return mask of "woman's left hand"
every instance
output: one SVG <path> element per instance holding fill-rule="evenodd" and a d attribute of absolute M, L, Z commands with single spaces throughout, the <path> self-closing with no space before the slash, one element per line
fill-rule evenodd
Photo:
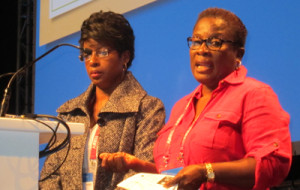
<path fill-rule="evenodd" d="M 176 176 L 167 182 L 166 182 L 164 186 L 167 187 L 167 188 L 175 185 L 178 184 L 178 189 L 191 190 L 198 190 L 202 183 L 206 181 L 206 170 L 204 165 L 189 165 L 180 170 Z"/>

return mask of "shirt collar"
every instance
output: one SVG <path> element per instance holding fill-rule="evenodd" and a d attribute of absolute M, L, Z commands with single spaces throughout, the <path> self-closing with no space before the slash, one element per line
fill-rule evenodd
<path fill-rule="evenodd" d="M 242 66 L 239 67 L 239 68 L 231 73 L 222 80 L 219 83 L 217 88 L 215 89 L 218 89 L 225 83 L 232 85 L 237 84 L 243 83 L 245 79 L 247 74 L 247 70 L 246 67 Z M 197 87 L 193 93 L 194 93 L 193 99 L 194 98 L 199 99 L 201 97 L 202 85 L 201 83 L 201 85 Z"/>
<path fill-rule="evenodd" d="M 236 84 L 243 83 L 245 79 L 247 74 L 247 70 L 244 66 L 240 66 L 237 70 L 234 71 L 218 83 L 220 87 L 220 83 L 226 82 L 227 83 L 232 84 Z"/>

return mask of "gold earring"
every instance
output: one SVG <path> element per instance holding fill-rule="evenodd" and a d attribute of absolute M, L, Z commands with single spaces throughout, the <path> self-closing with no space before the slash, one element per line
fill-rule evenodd
<path fill-rule="evenodd" d="M 240 62 L 239 60 L 238 63 L 236 65 L 236 70 L 239 69 L 242 64 L 241 60 Z"/>
<path fill-rule="evenodd" d="M 123 64 L 123 71 L 125 72 L 127 69 L 127 63 Z"/>

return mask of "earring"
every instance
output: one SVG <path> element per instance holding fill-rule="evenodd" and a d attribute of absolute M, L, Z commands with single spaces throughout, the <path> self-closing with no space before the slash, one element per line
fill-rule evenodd
<path fill-rule="evenodd" d="M 123 64 L 123 71 L 126 72 L 127 70 L 127 63 Z"/>
<path fill-rule="evenodd" d="M 242 64 L 241 60 L 240 62 L 239 60 L 237 64 L 236 65 L 236 69 L 235 67 L 236 70 L 239 69 Z"/>

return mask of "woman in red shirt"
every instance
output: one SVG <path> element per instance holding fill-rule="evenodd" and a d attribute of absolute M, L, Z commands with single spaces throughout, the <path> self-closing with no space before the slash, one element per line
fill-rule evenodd
<path fill-rule="evenodd" d="M 208 8 L 200 14 L 194 28 L 192 36 L 187 39 L 190 50 L 191 69 L 195 78 L 200 84 L 193 92 L 180 100 L 174 105 L 168 122 L 159 133 L 154 149 L 155 165 L 141 160 L 133 156 L 121 153 L 115 154 L 104 154 L 100 155 L 103 167 L 119 171 L 126 169 L 132 169 L 139 171 L 160 173 L 169 169 L 182 168 L 173 179 L 166 183 L 166 187 L 178 184 L 179 189 L 267 189 L 282 182 L 287 175 L 291 164 L 291 142 L 289 130 L 289 116 L 282 108 L 274 91 L 266 84 L 246 76 L 247 69 L 240 64 L 245 51 L 244 47 L 246 39 L 247 31 L 241 20 L 234 14 L 227 10 L 216 8 Z"/>

